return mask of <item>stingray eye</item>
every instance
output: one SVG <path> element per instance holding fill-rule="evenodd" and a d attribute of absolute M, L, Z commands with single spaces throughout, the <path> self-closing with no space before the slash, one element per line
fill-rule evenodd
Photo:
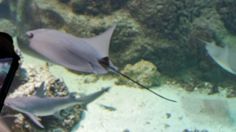
<path fill-rule="evenodd" d="M 27 35 L 29 38 L 33 38 L 34 34 L 33 36 L 33 33 L 27 33 Z"/>

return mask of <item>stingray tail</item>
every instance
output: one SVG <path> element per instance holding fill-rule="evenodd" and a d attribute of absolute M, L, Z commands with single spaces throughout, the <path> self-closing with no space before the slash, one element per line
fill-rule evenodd
<path fill-rule="evenodd" d="M 145 89 L 157 96 L 159 96 L 159 97 L 172 102 L 177 102 L 177 101 L 167 98 L 155 92 L 149 88 L 145 86 L 134 80 L 128 76 L 122 73 L 116 69 L 110 66 L 108 66 L 109 69 L 118 74 L 119 74 L 124 77 L 136 84 Z"/>
<path fill-rule="evenodd" d="M 118 70 L 111 62 L 108 57 L 105 57 L 101 59 L 98 61 L 104 68 L 111 70 L 111 71 L 116 73 L 126 78 L 136 84 L 152 93 L 155 94 L 155 95 L 160 97 L 166 100 L 173 102 L 177 102 L 177 101 L 167 98 L 157 93 L 145 86 L 134 80 L 128 76 L 124 74 L 119 71 Z"/>

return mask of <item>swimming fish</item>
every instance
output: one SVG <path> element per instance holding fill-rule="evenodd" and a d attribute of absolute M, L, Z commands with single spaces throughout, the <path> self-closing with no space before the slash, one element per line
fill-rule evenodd
<path fill-rule="evenodd" d="M 224 69 L 229 72 L 236 75 L 236 60 L 235 62 L 236 54 L 236 46 L 230 45 L 226 45 L 223 47 L 216 45 L 214 41 L 210 42 L 202 41 L 206 44 L 205 47 L 208 53 L 212 59 Z"/>
<path fill-rule="evenodd" d="M 41 95 L 42 92 L 39 92 L 35 94 L 37 95 L 26 97 L 17 97 L 13 98 L 7 97 L 4 104 L 8 107 L 9 107 L 17 111 L 22 113 L 31 119 L 35 124 L 41 128 L 45 128 L 44 127 L 40 122 L 38 116 L 49 116 L 54 114 L 59 111 L 75 105 L 79 104 L 86 109 L 86 106 L 109 90 L 109 87 L 105 88 L 103 88 L 99 91 L 93 93 L 82 97 L 77 97 L 76 98 L 75 93 L 71 93 L 69 96 L 61 97 L 46 97 L 45 95 Z M 40 89 L 41 89 L 45 86 L 43 82 L 40 87 Z"/>
<path fill-rule="evenodd" d="M 55 30 L 51 29 L 38 29 L 30 31 L 26 33 L 29 39 L 29 46 L 31 49 L 47 59 L 57 64 L 59 64 L 69 69 L 76 71 L 88 73 L 103 74 L 107 73 L 108 71 L 112 71 L 119 74 L 135 83 L 143 88 L 160 97 L 173 102 L 177 102 L 167 98 L 158 94 L 152 90 L 148 88 L 134 80 L 118 71 L 118 67 L 114 66 L 109 58 L 109 47 L 112 34 L 116 26 L 113 26 L 107 30 L 103 33 L 97 36 L 90 38 L 79 38 L 69 34 Z"/>
<path fill-rule="evenodd" d="M 116 108 L 112 106 L 109 106 L 101 104 L 99 106 L 109 111 L 116 111 Z"/>

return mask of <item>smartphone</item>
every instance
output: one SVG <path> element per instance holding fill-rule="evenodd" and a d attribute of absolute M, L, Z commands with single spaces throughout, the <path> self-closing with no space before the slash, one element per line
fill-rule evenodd
<path fill-rule="evenodd" d="M 2 87 L 6 78 L 7 75 L 10 69 L 12 62 L 13 58 L 1 58 L 0 61 L 0 89 L 2 89 Z"/>
<path fill-rule="evenodd" d="M 13 41 L 10 35 L 6 34 L 7 33 L 0 32 L 0 111 L 1 111 L 4 104 L 4 101 L 7 95 L 12 82 L 19 65 L 19 61 L 20 57 L 16 54 L 14 50 Z"/>

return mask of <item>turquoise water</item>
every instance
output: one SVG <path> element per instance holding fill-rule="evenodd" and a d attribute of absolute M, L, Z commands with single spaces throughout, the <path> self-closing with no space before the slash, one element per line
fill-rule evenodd
<path fill-rule="evenodd" d="M 235 0 L 213 0 L 209 1 L 199 0 L 144 0 L 140 1 L 136 0 L 53 0 L 49 1 L 43 0 L 1 0 L 0 5 L 0 30 L 8 33 L 13 37 L 16 50 L 21 55 L 21 66 L 14 81 L 1 116 L 14 115 L 16 119 L 6 122 L 13 131 L 40 131 L 107 132 L 226 132 L 235 132 L 235 84 L 236 64 L 234 60 L 235 56 L 235 35 L 236 31 L 235 22 L 236 18 L 235 13 Z"/>

